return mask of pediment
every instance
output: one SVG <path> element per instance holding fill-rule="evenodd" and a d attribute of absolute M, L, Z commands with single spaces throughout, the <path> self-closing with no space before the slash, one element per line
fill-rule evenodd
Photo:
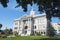
<path fill-rule="evenodd" d="M 23 20 L 28 19 L 29 16 L 25 14 L 26 15 L 24 15 L 20 18 Z"/>
<path fill-rule="evenodd" d="M 28 18 L 28 17 L 27 13 L 26 15 L 22 16 L 22 18 Z"/>

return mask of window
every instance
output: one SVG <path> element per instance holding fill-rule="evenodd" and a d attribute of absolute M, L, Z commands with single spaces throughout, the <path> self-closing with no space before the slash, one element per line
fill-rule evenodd
<path fill-rule="evenodd" d="M 35 28 L 36 30 L 36 25 Z"/>
<path fill-rule="evenodd" d="M 26 20 L 23 20 L 24 24 L 26 23 Z"/>
<path fill-rule="evenodd" d="M 40 33 L 43 34 L 43 32 Z"/>
<path fill-rule="evenodd" d="M 25 29 L 29 28 L 27 27 L 29 26 L 25 26 Z"/>
<path fill-rule="evenodd" d="M 38 18 L 38 23 L 41 23 L 41 18 Z"/>
<path fill-rule="evenodd" d="M 26 24 L 27 24 L 28 20 L 23 20 L 23 23 Z"/>
<path fill-rule="evenodd" d="M 18 23 L 15 23 L 15 25 L 18 25 Z"/>
<path fill-rule="evenodd" d="M 13 28 L 16 29 L 18 29 L 18 27 Z"/>
<path fill-rule="evenodd" d="M 27 31 L 25 31 L 25 34 L 27 34 Z"/>
<path fill-rule="evenodd" d="M 35 33 L 37 33 L 36 30 Z"/>
<path fill-rule="evenodd" d="M 44 33 L 45 35 L 45 32 Z"/>

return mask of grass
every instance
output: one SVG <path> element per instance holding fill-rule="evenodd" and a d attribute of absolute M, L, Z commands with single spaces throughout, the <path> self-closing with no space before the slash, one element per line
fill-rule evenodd
<path fill-rule="evenodd" d="M 16 36 L 18 37 L 8 38 L 0 38 L 0 40 L 44 40 L 42 39 L 47 40 L 55 40 L 57 37 L 57 40 L 59 40 L 60 36 L 56 37 L 49 38 L 48 36 Z"/>

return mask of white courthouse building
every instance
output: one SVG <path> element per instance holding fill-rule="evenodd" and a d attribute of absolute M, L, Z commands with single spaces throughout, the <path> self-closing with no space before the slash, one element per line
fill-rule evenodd
<path fill-rule="evenodd" d="M 38 34 L 42 35 L 46 35 L 46 28 L 48 23 L 47 22 L 46 14 L 45 13 L 36 15 L 34 10 L 32 9 L 30 13 L 30 15 L 23 15 L 23 16 L 19 18 L 14 20 L 13 30 L 13 34 L 17 33 L 19 35 L 24 36 L 28 36 L 32 34 L 36 34 L 34 35 Z M 53 26 L 56 31 L 56 34 L 60 33 L 60 25 L 59 27 L 58 23 L 52 23 Z"/>

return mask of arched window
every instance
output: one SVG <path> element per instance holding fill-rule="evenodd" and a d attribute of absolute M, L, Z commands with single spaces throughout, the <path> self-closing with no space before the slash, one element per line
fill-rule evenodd
<path fill-rule="evenodd" d="M 40 33 L 43 34 L 43 32 Z"/>
<path fill-rule="evenodd" d="M 45 35 L 45 32 L 44 33 Z"/>
<path fill-rule="evenodd" d="M 29 28 L 27 27 L 29 26 L 25 26 L 25 29 Z"/>
<path fill-rule="evenodd" d="M 25 35 L 27 32 L 28 31 L 25 31 Z"/>
<path fill-rule="evenodd" d="M 36 25 L 35 28 L 36 30 Z"/>

